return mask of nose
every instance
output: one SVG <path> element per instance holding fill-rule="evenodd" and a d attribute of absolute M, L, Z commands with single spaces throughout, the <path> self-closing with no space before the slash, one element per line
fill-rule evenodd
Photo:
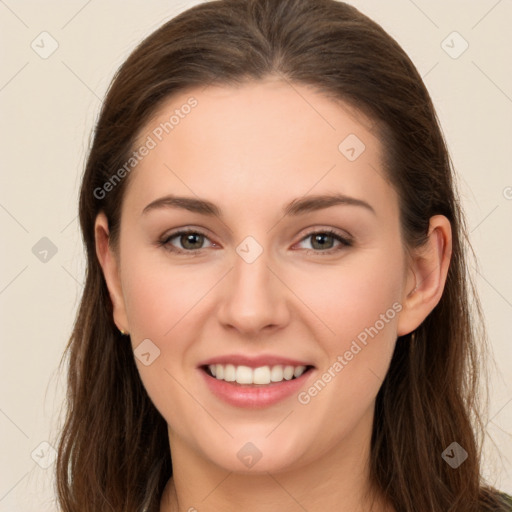
<path fill-rule="evenodd" d="M 289 322 L 289 299 L 293 294 L 285 284 L 283 278 L 279 274 L 279 270 L 268 259 L 265 251 L 251 264 L 235 253 L 234 266 L 224 280 L 221 303 L 218 312 L 218 318 L 224 327 L 235 329 L 241 334 L 251 337 L 273 330 L 277 330 L 284 327 Z"/>

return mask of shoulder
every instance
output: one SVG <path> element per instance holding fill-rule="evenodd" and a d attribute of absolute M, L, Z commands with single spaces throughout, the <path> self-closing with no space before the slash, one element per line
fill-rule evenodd
<path fill-rule="evenodd" d="M 498 495 L 501 499 L 506 506 L 507 504 L 507 508 L 504 510 L 510 511 L 512 512 L 512 496 L 502 492 L 501 491 Z"/>
<path fill-rule="evenodd" d="M 479 505 L 480 503 L 479 511 L 484 512 L 512 512 L 512 496 L 498 489 L 492 487 L 484 486 L 480 489 L 480 494 Z"/>

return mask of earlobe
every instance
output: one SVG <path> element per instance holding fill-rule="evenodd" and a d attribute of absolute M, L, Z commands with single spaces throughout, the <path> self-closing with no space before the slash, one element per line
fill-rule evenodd
<path fill-rule="evenodd" d="M 129 331 L 125 306 L 124 297 L 122 291 L 119 268 L 119 263 L 109 243 L 109 235 L 108 220 L 105 213 L 101 212 L 96 216 L 95 227 L 95 237 L 96 253 L 107 285 L 113 308 L 114 321 L 118 328 L 122 332 Z"/>
<path fill-rule="evenodd" d="M 452 239 L 451 224 L 445 216 L 438 215 L 431 217 L 429 227 L 428 240 L 424 246 L 412 251 L 409 274 L 404 291 L 402 305 L 403 309 L 398 322 L 398 336 L 402 336 L 411 332 L 419 326 L 440 301 L 444 290 L 452 252 Z"/>

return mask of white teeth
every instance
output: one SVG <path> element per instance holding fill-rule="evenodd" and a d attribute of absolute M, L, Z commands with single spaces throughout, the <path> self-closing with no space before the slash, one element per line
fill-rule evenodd
<path fill-rule="evenodd" d="M 289 380 L 291 380 L 294 375 L 294 367 L 292 366 L 285 366 L 283 372 L 284 379 Z"/>
<path fill-rule="evenodd" d="M 304 372 L 305 368 L 304 366 L 300 366 L 294 368 L 293 376 L 296 378 L 301 376 Z"/>
<path fill-rule="evenodd" d="M 272 382 L 279 382 L 283 380 L 283 366 L 279 365 L 272 367 L 270 374 L 271 372 L 271 377 L 270 377 Z"/>
<path fill-rule="evenodd" d="M 236 369 L 236 382 L 240 384 L 252 384 L 253 382 L 253 372 L 252 368 L 245 366 L 238 366 Z"/>
<path fill-rule="evenodd" d="M 236 378 L 236 369 L 234 365 L 230 364 L 229 364 L 224 367 L 224 380 L 228 382 L 234 382 Z"/>
<path fill-rule="evenodd" d="M 280 382 L 284 380 L 289 380 L 300 377 L 304 372 L 307 366 L 287 366 L 277 365 L 272 367 L 268 366 L 258 367 L 254 369 L 246 366 L 235 366 L 231 364 L 224 365 L 220 364 L 208 365 L 208 367 L 211 373 L 216 379 L 231 382 L 236 382 L 239 384 L 268 384 L 272 382 Z"/>
<path fill-rule="evenodd" d="M 253 372 L 253 383 L 256 384 L 269 384 L 271 381 L 271 374 L 269 366 L 265 366 L 263 367 L 259 367 L 254 369 Z"/>

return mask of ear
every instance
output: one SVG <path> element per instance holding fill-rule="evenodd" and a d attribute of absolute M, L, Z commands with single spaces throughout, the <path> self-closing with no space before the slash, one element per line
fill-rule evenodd
<path fill-rule="evenodd" d="M 119 259 L 112 249 L 109 243 L 109 236 L 108 219 L 104 213 L 100 212 L 97 216 L 95 222 L 95 237 L 96 253 L 103 272 L 109 293 L 113 307 L 113 313 L 114 321 L 118 328 L 128 334 L 129 331 L 124 298 L 121 285 L 119 269 Z"/>
<path fill-rule="evenodd" d="M 442 215 L 431 216 L 429 228 L 428 239 L 425 245 L 418 249 L 413 250 L 408 269 L 408 275 L 402 299 L 402 309 L 398 322 L 398 337 L 411 332 L 419 326 L 440 301 L 444 288 L 451 258 L 452 250 L 452 236 L 451 225 L 448 219 Z"/>

